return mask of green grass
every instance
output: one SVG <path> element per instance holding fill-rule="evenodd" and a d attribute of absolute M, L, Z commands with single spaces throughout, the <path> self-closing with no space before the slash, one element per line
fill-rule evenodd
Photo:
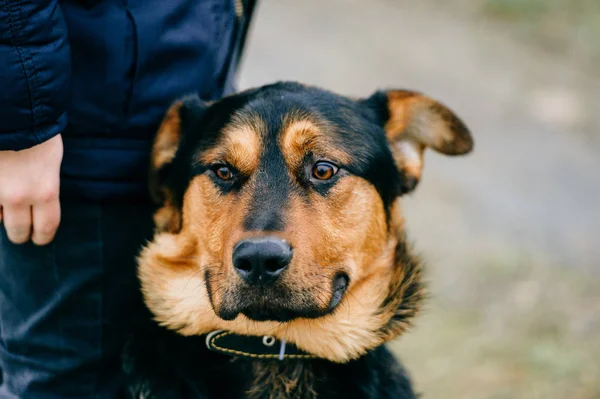
<path fill-rule="evenodd" d="M 536 265 L 518 258 L 484 263 L 452 269 L 434 264 L 429 271 L 432 295 L 428 308 L 417 321 L 417 326 L 393 344 L 396 351 L 404 361 L 425 398 L 488 399 L 600 399 L 600 282 L 600 278 L 581 271 L 547 265 Z"/>

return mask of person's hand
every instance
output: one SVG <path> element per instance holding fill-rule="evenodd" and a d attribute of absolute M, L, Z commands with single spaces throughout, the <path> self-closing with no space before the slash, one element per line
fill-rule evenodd
<path fill-rule="evenodd" d="M 9 240 L 16 244 L 26 243 L 30 238 L 36 245 L 45 245 L 52 241 L 60 221 L 59 184 L 60 167 L 63 155 L 63 148 L 62 137 L 58 135 L 43 143 L 28 149 L 20 151 L 0 151 L 0 223 L 4 224 Z"/>

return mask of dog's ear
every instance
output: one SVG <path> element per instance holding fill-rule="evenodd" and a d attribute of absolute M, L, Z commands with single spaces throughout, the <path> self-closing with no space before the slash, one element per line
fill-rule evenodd
<path fill-rule="evenodd" d="M 420 181 L 423 164 L 423 155 L 425 148 L 429 147 L 440 153 L 448 155 L 461 155 L 469 153 L 473 147 L 473 141 L 469 130 L 461 120 L 448 108 L 439 102 L 420 93 L 402 90 L 390 90 L 377 92 L 366 100 L 367 105 L 377 112 L 378 118 L 383 127 L 397 166 L 406 179 L 402 194 L 412 191 Z"/>
<path fill-rule="evenodd" d="M 155 214 L 155 226 L 158 231 L 178 232 L 181 227 L 181 202 L 183 193 L 178 193 L 183 189 L 177 181 L 185 178 L 185 168 L 179 168 L 175 165 L 178 152 L 184 139 L 185 127 L 194 125 L 194 120 L 200 118 L 207 106 L 196 94 L 177 101 L 171 105 L 161 123 L 154 139 L 151 154 L 149 173 L 149 187 L 151 196 L 155 203 L 161 207 Z"/>

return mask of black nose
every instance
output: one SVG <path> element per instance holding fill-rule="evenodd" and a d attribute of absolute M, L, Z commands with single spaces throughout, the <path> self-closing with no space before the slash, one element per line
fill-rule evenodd
<path fill-rule="evenodd" d="M 288 266 L 292 257 L 292 250 L 287 242 L 277 237 L 268 236 L 266 237 L 257 237 L 244 240 L 239 242 L 234 248 L 232 258 L 234 267 L 238 274 L 247 282 L 251 284 L 265 284 L 272 283 Z"/>

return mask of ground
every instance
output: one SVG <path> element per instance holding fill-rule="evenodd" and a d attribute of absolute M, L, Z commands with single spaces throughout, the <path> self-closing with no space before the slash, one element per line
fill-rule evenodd
<path fill-rule="evenodd" d="M 475 153 L 463 158 L 449 158 L 428 152 L 422 184 L 405 203 L 410 235 L 428 263 L 431 301 L 413 330 L 393 344 L 398 354 L 405 360 L 425 398 L 506 398 L 583 399 L 600 398 L 600 157 L 600 76 L 588 67 L 595 54 L 584 50 L 571 57 L 564 47 L 550 50 L 540 44 L 551 39 L 525 40 L 527 31 L 508 21 L 496 20 L 465 5 L 466 0 L 441 1 L 375 0 L 262 0 L 252 30 L 240 80 L 241 89 L 283 79 L 315 84 L 349 95 L 366 96 L 379 87 L 413 88 L 422 91 L 450 105 L 471 127 L 476 143 Z M 490 3 L 512 3 L 507 0 L 486 0 Z"/>

